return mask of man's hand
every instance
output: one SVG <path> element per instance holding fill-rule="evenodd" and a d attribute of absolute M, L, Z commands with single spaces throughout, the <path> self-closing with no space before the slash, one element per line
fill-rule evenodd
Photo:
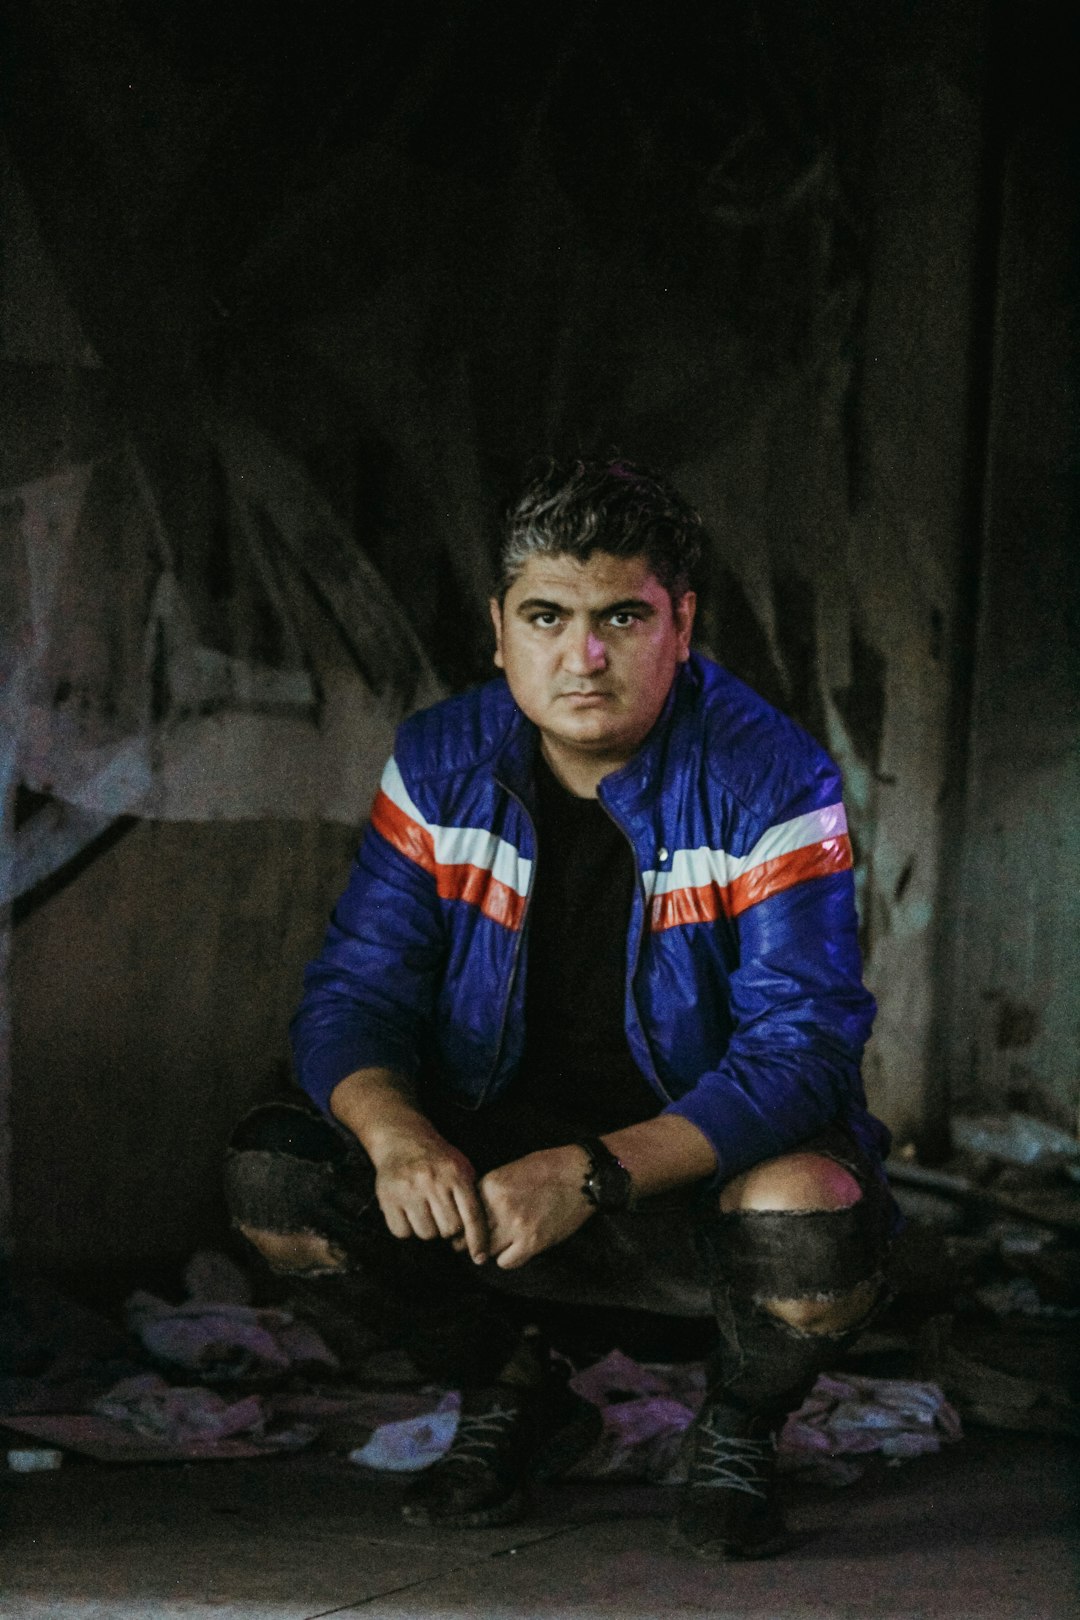
<path fill-rule="evenodd" d="M 574 1234 L 595 1210 L 582 1194 L 582 1187 L 587 1167 L 584 1151 L 573 1145 L 533 1153 L 500 1167 L 483 1177 L 477 1189 L 485 1213 L 490 1237 L 489 1254 L 503 1270 L 515 1268 Z"/>
<path fill-rule="evenodd" d="M 375 1194 L 390 1232 L 397 1238 L 448 1239 L 467 1251 L 475 1262 L 482 1263 L 491 1252 L 484 1209 L 477 1193 L 473 1168 L 468 1159 L 430 1127 L 424 1132 L 402 1134 L 381 1142 L 377 1157 L 373 1156 L 376 1172 Z"/>
<path fill-rule="evenodd" d="M 390 1232 L 397 1238 L 447 1239 L 478 1263 L 485 1262 L 490 1252 L 486 1217 L 476 1189 L 474 1169 L 465 1155 L 445 1140 L 418 1107 L 412 1083 L 392 1070 L 372 1068 L 355 1072 L 339 1083 L 330 1097 L 330 1112 L 353 1133 L 367 1152 L 376 1171 L 376 1197 Z"/>

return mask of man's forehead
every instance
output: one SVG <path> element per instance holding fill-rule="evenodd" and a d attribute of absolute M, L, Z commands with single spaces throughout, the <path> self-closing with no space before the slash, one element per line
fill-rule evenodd
<path fill-rule="evenodd" d="M 585 562 L 569 555 L 535 555 L 528 558 L 507 593 L 515 602 L 533 598 L 563 602 L 608 602 L 632 597 L 658 601 L 667 595 L 644 555 L 626 558 L 595 550 Z"/>

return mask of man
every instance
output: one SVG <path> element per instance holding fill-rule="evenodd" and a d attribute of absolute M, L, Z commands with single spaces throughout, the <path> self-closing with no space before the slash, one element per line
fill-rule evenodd
<path fill-rule="evenodd" d="M 691 653 L 700 522 L 666 483 L 626 462 L 551 464 L 512 510 L 492 612 L 499 679 L 411 718 L 402 727 L 352 873 L 293 1025 L 300 1081 L 332 1124 L 282 1104 L 256 1112 L 235 1135 L 228 1184 L 236 1224 L 276 1269 L 356 1287 L 427 1374 L 463 1388 L 462 1416 L 451 1452 L 407 1488 L 403 1511 L 411 1523 L 505 1522 L 523 1511 L 529 1481 L 568 1468 L 596 1434 L 529 1328 L 529 1299 L 580 1300 L 689 1314 L 715 1309 L 722 1345 L 694 1439 L 674 1537 L 701 1557 L 762 1556 L 783 1541 L 774 1488 L 775 1432 L 875 1305 L 890 1208 L 879 1165 L 887 1133 L 866 1111 L 858 1068 L 874 1005 L 861 983 L 848 841 L 836 768 L 808 736 L 714 663 Z"/>

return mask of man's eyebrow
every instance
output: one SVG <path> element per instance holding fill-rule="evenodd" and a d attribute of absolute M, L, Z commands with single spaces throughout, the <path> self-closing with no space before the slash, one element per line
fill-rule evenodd
<path fill-rule="evenodd" d="M 646 615 L 653 615 L 656 610 L 655 605 L 646 599 L 634 598 L 624 598 L 591 611 L 595 617 L 603 618 L 619 612 L 636 612 Z M 563 604 L 542 598 L 527 598 L 518 604 L 516 612 L 522 615 L 535 612 L 544 612 L 562 614 L 568 611 Z"/>
<path fill-rule="evenodd" d="M 648 615 L 654 614 L 656 610 L 655 605 L 646 599 L 634 598 L 626 598 L 608 605 L 598 610 L 600 616 L 607 616 L 619 612 L 637 612 Z"/>

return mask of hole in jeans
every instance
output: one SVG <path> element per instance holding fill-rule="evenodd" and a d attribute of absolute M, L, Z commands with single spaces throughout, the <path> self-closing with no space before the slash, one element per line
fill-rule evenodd
<path fill-rule="evenodd" d="M 307 1276 L 341 1272 L 347 1270 L 347 1258 L 343 1249 L 326 1238 L 312 1231 L 285 1233 L 264 1231 L 241 1224 L 238 1228 L 244 1236 L 264 1257 L 274 1271 L 287 1275 Z"/>

